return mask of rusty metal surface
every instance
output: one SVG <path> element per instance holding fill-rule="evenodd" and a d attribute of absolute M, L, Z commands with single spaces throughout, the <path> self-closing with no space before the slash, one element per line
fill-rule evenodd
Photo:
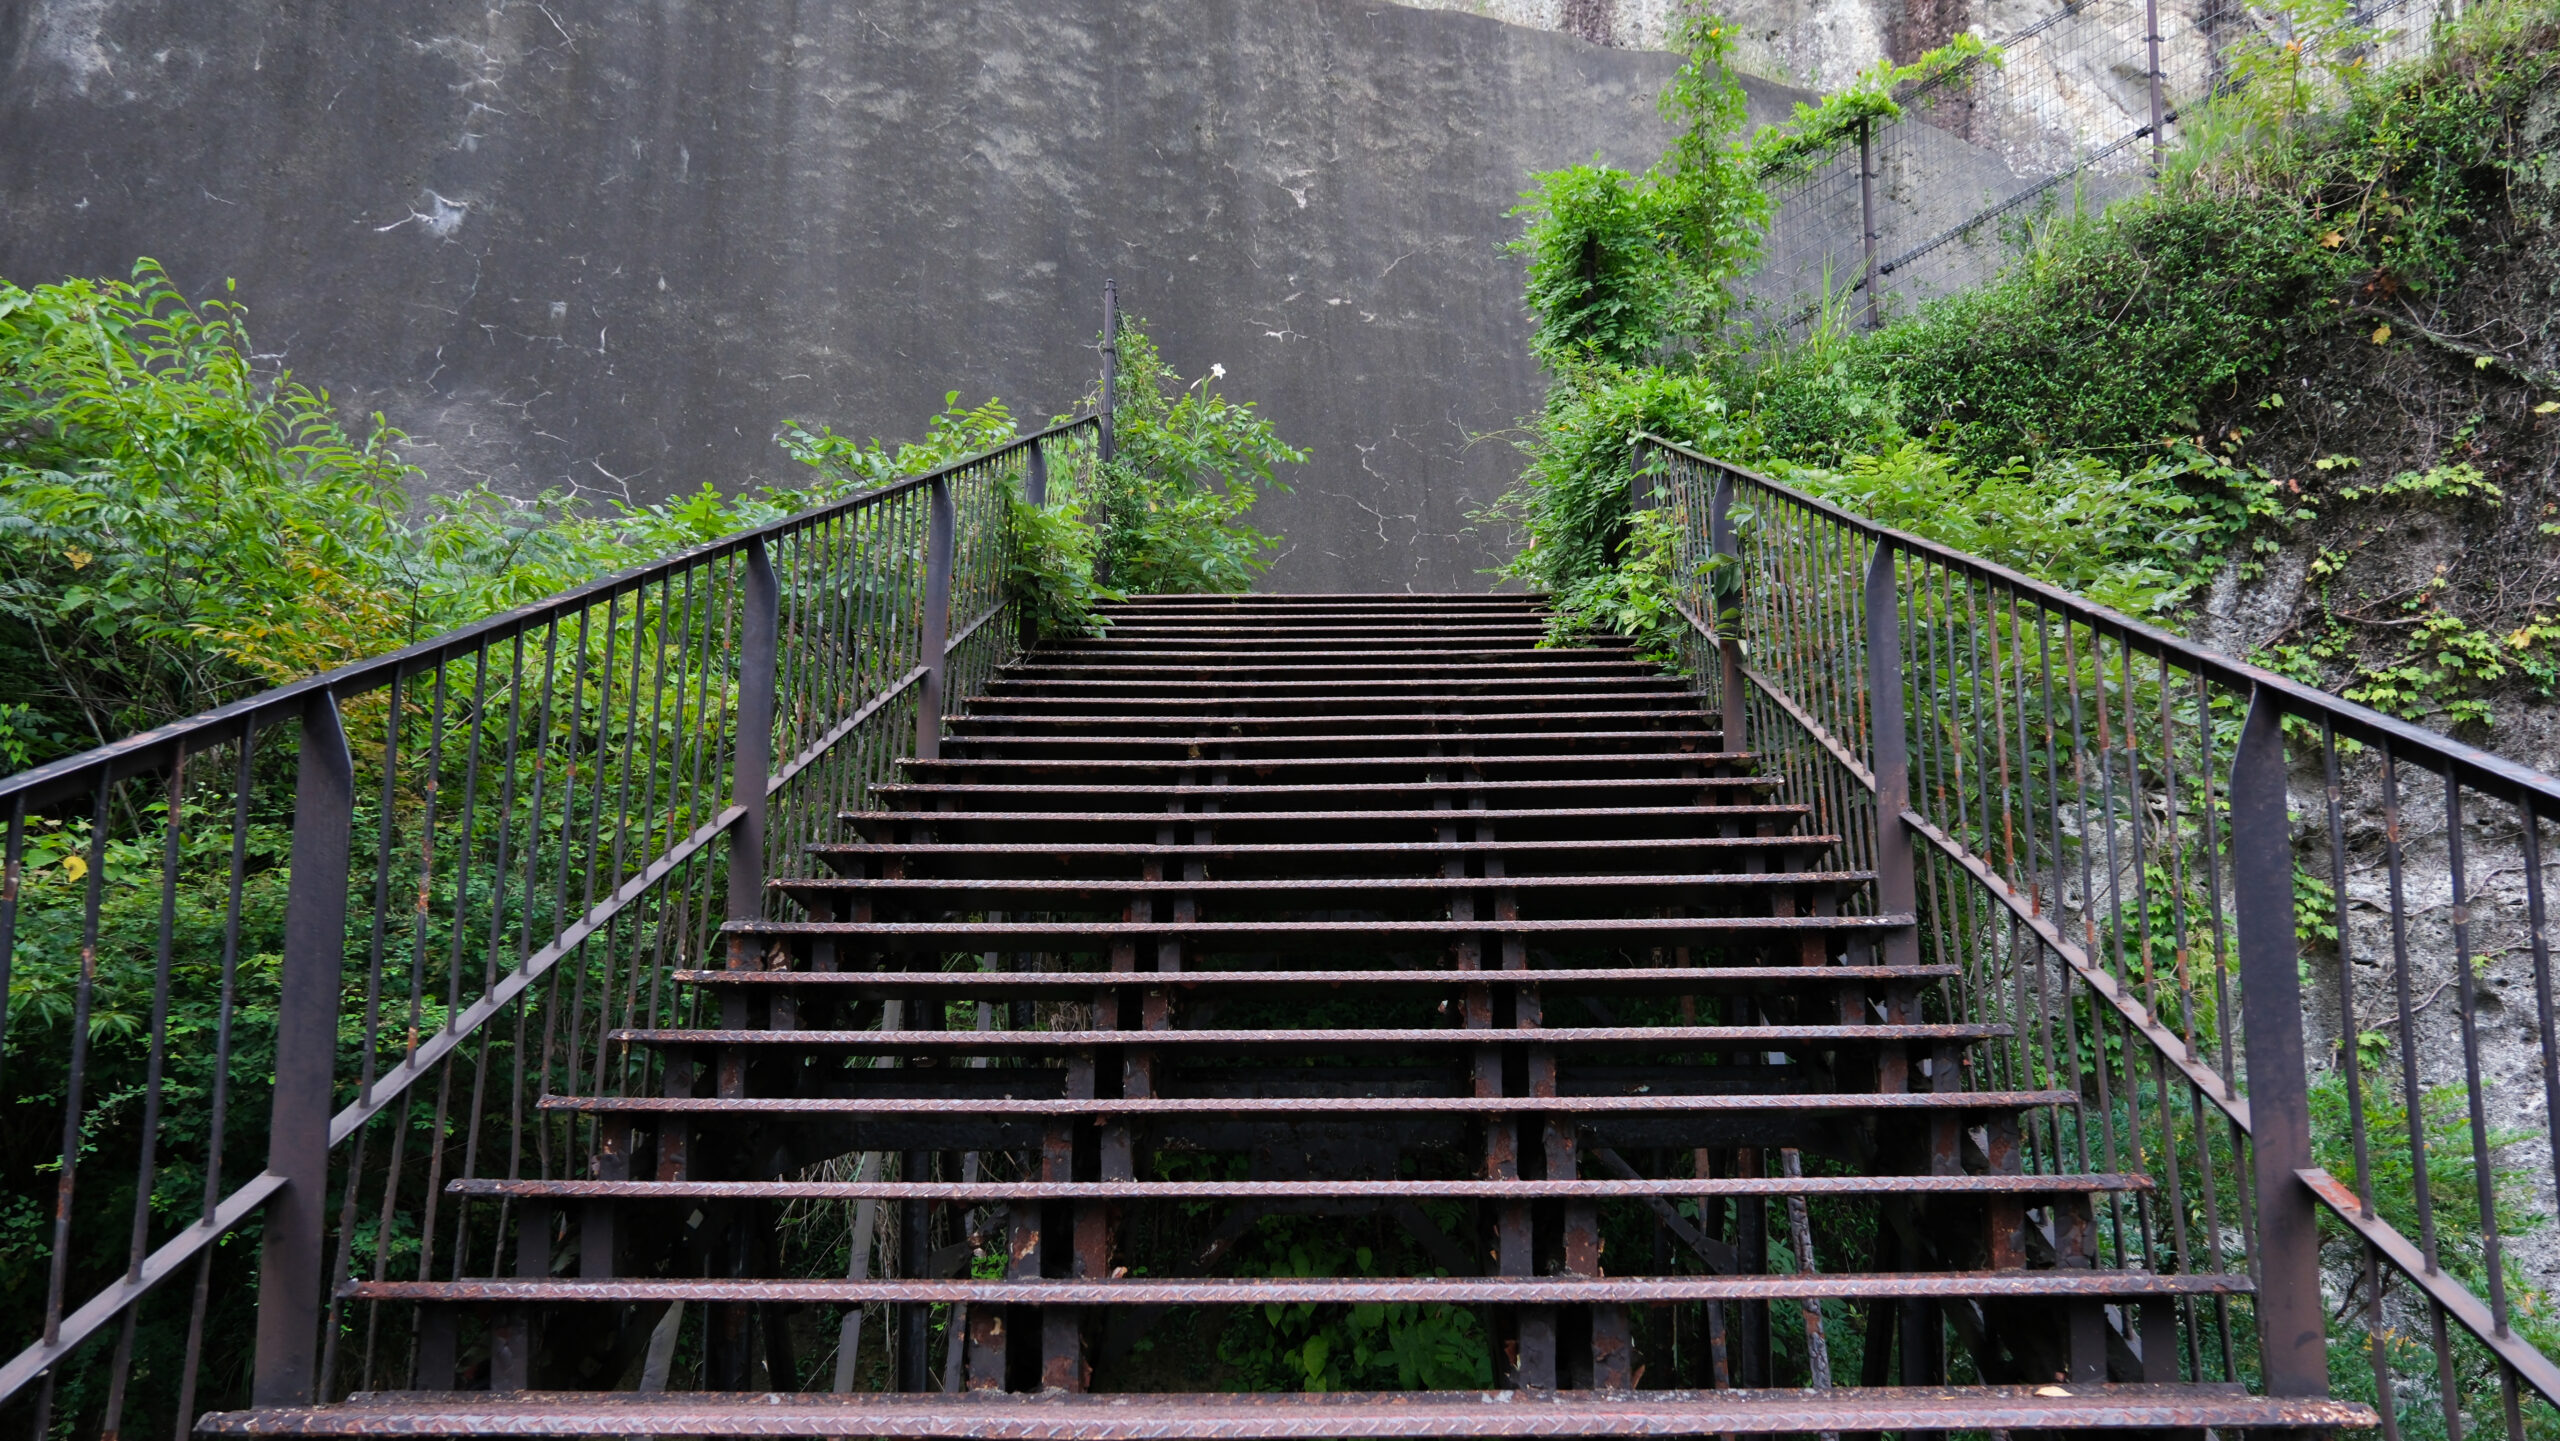
<path fill-rule="evenodd" d="M 1383 840 L 1282 843 L 1206 843 L 1188 846 L 1133 842 L 1073 842 L 1029 844 L 935 842 L 900 844 L 854 841 L 817 843 L 807 847 L 810 854 L 853 859 L 981 857 L 1072 858 L 1285 862 L 1338 858 L 1377 857 L 1426 863 L 1494 857 L 1619 857 L 1625 849 L 1623 842 L 1608 840 L 1401 841 Z M 1672 837 L 1645 841 L 1648 854 L 1747 853 L 1775 850 L 1825 851 L 1839 846 L 1838 835 L 1818 833 L 1793 835 Z M 869 813 L 874 819 L 886 819 L 885 813 Z"/>
<path fill-rule="evenodd" d="M 1398 1050 L 1435 1046 L 1480 1047 L 1497 1035 L 1502 1043 L 1558 1047 L 1645 1047 L 1723 1051 L 1762 1051 L 1946 1042 L 1967 1043 L 2010 1035 L 2009 1027 L 1960 1024 L 1669 1026 L 1651 1027 L 1525 1027 L 1492 1032 L 1449 1026 L 1430 1028 L 1368 1028 L 965 1031 L 625 1029 L 609 1032 L 611 1041 L 654 1046 L 711 1046 L 784 1050 L 940 1053 L 1075 1051 L 1101 1046 L 1142 1045 L 1156 1050 L 1225 1049 L 1345 1050 L 1383 1047 Z"/>
<path fill-rule="evenodd" d="M 1954 966 L 1887 967 L 1839 966 L 1601 967 L 1462 972 L 1444 969 L 1347 971 L 1298 969 L 1187 971 L 1145 974 L 1133 982 L 1129 973 L 1090 970 L 1049 972 L 680 970 L 669 973 L 676 983 L 717 987 L 837 989 L 898 994 L 921 990 L 948 990 L 964 993 L 1090 996 L 1096 984 L 1137 984 L 1174 991 L 1213 990 L 1246 987 L 1433 987 L 1551 985 L 1570 992 L 1618 990 L 1702 994 L 1751 990 L 1878 986 L 1896 982 L 1926 983 L 1956 976 Z"/>
<path fill-rule="evenodd" d="M 788 878 L 769 881 L 768 888 L 798 894 L 886 898 L 997 894 L 1038 898 L 1107 899 L 1152 895 L 1304 897 L 1309 884 L 1305 879 L 1163 880 L 1024 880 L 983 878 L 859 879 L 843 878 Z M 1499 889 L 1525 894 L 1606 889 L 1760 889 L 1784 887 L 1859 885 L 1873 879 L 1870 871 L 1784 871 L 1763 873 L 1617 874 L 1506 877 L 1348 877 L 1323 881 L 1327 893 L 1444 896 L 1453 891 Z"/>
<path fill-rule="evenodd" d="M 1741 1094 L 1667 1094 L 1588 1096 L 1022 1099 L 1016 1098 L 702 1098 L 545 1096 L 542 1109 L 633 1114 L 939 1116 L 1087 1118 L 1198 1115 L 1223 1116 L 1556 1115 L 1734 1112 L 1740 1113 L 1993 1112 L 2079 1104 L 2076 1092 L 2049 1091 Z"/>
<path fill-rule="evenodd" d="M 973 1438 L 978 1441 L 1333 1441 L 1337 1438 L 1764 1435 L 1880 1431 L 1919 1433 L 2101 1428 L 2156 1430 L 2371 1427 L 2372 1410 L 2348 1402 L 2252 1397 L 2231 1386 L 2208 1384 L 1757 1391 L 1337 1393 L 1328 1395 L 1011 1395 L 998 1391 L 941 1396 L 676 1393 L 642 1399 L 571 1393 L 362 1393 L 338 1407 L 211 1414 L 198 1425 L 201 1434 L 255 1435 L 838 1436 Z"/>
<path fill-rule="evenodd" d="M 2560 1407 L 2560 1366 L 2511 1330 L 2501 1330 L 2483 1301 L 2439 1268 L 2428 1268 L 2424 1252 L 2381 1217 L 2365 1208 L 2353 1189 L 2321 1168 L 2306 1168 L 2296 1174 L 2318 1202 L 2353 1230 L 2375 1253 L 2489 1347 L 2518 1379 L 2556 1407 Z"/>
<path fill-rule="evenodd" d="M 1989 1195 L 2028 1196 L 2151 1190 L 2148 1177 L 2113 1173 L 2033 1175 L 1863 1176 L 1611 1180 L 1169 1181 L 962 1183 L 759 1181 L 701 1182 L 457 1179 L 446 1185 L 453 1195 L 688 1202 L 721 1199 L 838 1201 L 871 1198 L 975 1204 L 1019 1200 L 1149 1200 L 1334 1198 L 1447 1199 L 1559 1199 L 1574 1198 Z"/>
<path fill-rule="evenodd" d="M 948 944 L 952 949 L 1019 950 L 1084 941 L 1158 941 L 1239 942 L 1320 941 L 1371 942 L 1391 938 L 1432 938 L 1463 935 L 1585 940 L 1615 937 L 1669 937 L 1794 934 L 1843 935 L 1905 929 L 1916 923 L 1910 915 L 1822 917 L 1740 916 L 1677 918 L 1575 918 L 1540 920 L 1273 921 L 1055 922 L 871 922 L 753 921 L 729 923 L 723 930 L 737 935 L 881 941 L 909 938 Z"/>
<path fill-rule="evenodd" d="M 2245 1274 L 2166 1274 L 2143 1271 L 2076 1268 L 2027 1271 L 1828 1273 L 1605 1277 L 1522 1277 L 1158 1279 L 1068 1280 L 766 1279 L 358 1281 L 340 1288 L 349 1299 L 467 1304 L 754 1302 L 774 1304 L 955 1303 L 1046 1305 L 1418 1304 L 1495 1305 L 1883 1298 L 1992 1299 L 2071 1298 L 2104 1300 L 2249 1294 L 2252 1284 Z"/>

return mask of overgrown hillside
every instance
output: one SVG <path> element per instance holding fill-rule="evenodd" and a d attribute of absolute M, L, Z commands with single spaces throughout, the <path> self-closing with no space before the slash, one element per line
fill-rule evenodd
<path fill-rule="evenodd" d="M 1857 332 L 1836 312 L 1803 337 L 1774 336 L 1659 277 L 1711 247 L 1590 204 L 1593 183 L 1577 171 L 1544 178 L 1530 205 L 1531 304 L 1555 386 L 1529 446 L 1532 471 L 1504 509 L 1530 542 L 1511 573 L 1566 594 L 1585 618 L 1639 631 L 1661 612 L 1642 594 L 1661 561 L 1629 551 L 1622 438 L 1638 427 L 1691 439 L 1901 526 L 1986 555 L 2385 709 L 2545 756 L 2515 722 L 2560 691 L 2560 127 L 2560 6 L 2541 0 L 2477 6 L 2423 61 L 2375 74 L 2361 60 L 2371 38 L 2337 8 L 2293 7 L 2294 45 L 2243 46 L 2233 57 L 2234 88 L 2186 126 L 2185 146 L 2153 192 L 2102 214 L 2047 216 L 1997 281 Z M 1745 167 L 1891 98 L 1889 75 L 1748 146 L 1694 101 L 1673 100 L 1704 120 L 1661 170 L 1626 187 L 1667 191 L 1707 153 Z M 1588 256 L 1565 307 L 1539 285 L 1542 258 Z"/>

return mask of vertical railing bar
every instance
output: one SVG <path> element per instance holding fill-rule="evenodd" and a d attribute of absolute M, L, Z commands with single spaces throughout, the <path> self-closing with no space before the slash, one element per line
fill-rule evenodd
<path fill-rule="evenodd" d="M 166 779 L 163 856 L 143 1116 L 137 1132 L 139 1140 L 133 1210 L 125 1282 L 139 1283 L 150 1240 L 151 1199 L 155 1180 L 168 1036 L 170 986 L 174 955 L 177 883 L 183 855 L 185 796 L 185 754 L 173 753 Z M 109 1390 L 100 1435 L 110 1441 L 120 1434 L 132 1367 L 140 1305 L 126 1307 L 110 1367 Z"/>
<path fill-rule="evenodd" d="M 2538 809 L 2529 793 L 2522 799 L 2522 839 L 2530 936 L 2530 949 L 2535 982 L 2536 1010 L 2545 1094 L 2546 1139 L 2552 1151 L 2553 1176 L 2560 1179 L 2560 1027 L 2560 1016 L 2555 1016 L 2555 1001 L 2543 879 Z"/>
<path fill-rule="evenodd" d="M 238 753 L 222 957 L 216 1015 L 215 1044 L 200 1219 L 210 1225 L 222 1195 L 223 1150 L 227 1131 L 231 1048 L 248 832 L 254 779 L 253 764 L 258 726 L 254 714 L 244 720 Z M 204 1323 L 209 1304 L 213 1253 L 209 1248 L 199 1261 L 178 1393 L 176 1441 L 184 1441 L 191 1429 L 195 1390 L 200 1372 Z"/>
<path fill-rule="evenodd" d="M 14 971 L 15 948 L 20 892 L 23 881 L 26 804 L 24 791 L 11 804 L 5 839 L 5 854 L 0 854 L 0 1081 L 4 1081 L 10 1008 L 9 1003 L 10 984 Z"/>
<path fill-rule="evenodd" d="M 2507 1337 L 2510 1326 L 2496 1200 L 2497 1173 L 2490 1164 L 2489 1132 L 2480 1063 L 2472 947 L 2470 939 L 2470 896 L 2463 831 L 2462 784 L 2449 767 L 2444 776 L 2456 987 L 2474 1175 L 2479 1213 L 2479 1235 L 2493 1326 L 2498 1337 Z M 2414 1044 L 2414 1037 L 2404 1034 L 2404 1042 Z"/>
<path fill-rule="evenodd" d="M 62 1147 L 57 1181 L 42 1338 L 49 1345 L 58 1342 L 70 1261 L 70 1238 L 82 1129 L 83 1103 L 89 1053 L 90 1019 L 96 982 L 99 932 L 105 874 L 105 846 L 114 781 L 101 769 L 96 788 L 86 860 L 83 935 L 72 1019 L 71 1048 L 64 1083 Z M 39 1405 L 39 1420 L 45 1419 L 50 1410 L 52 1379 L 50 1372 Z M 39 1424 L 36 1435 L 45 1436 L 46 1428 Z"/>

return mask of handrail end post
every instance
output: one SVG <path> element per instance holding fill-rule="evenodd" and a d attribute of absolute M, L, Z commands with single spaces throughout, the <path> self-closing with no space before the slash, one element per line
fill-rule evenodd
<path fill-rule="evenodd" d="M 1863 602 L 1870 730 L 1869 751 L 1875 786 L 1875 856 L 1877 906 L 1886 913 L 1913 914 L 1918 905 L 1912 829 L 1904 818 L 1910 795 L 1896 548 L 1889 540 L 1879 539 L 1864 576 Z M 1887 942 L 1892 964 L 1917 964 L 1917 933 L 1899 931 Z"/>
<path fill-rule="evenodd" d="M 2315 1197 L 2298 1174 L 2312 1164 L 2299 956 L 2294 912 L 2292 850 L 2280 705 L 2264 687 L 2256 688 L 2231 764 L 2228 787 L 2233 883 L 2245 1067 L 2251 1105 L 2250 1147 L 2259 1235 L 2256 1309 L 2264 1386 L 2269 1395 L 2326 1396 L 2328 1373 Z"/>
<path fill-rule="evenodd" d="M 937 478 L 930 488 L 930 512 L 926 569 L 926 590 L 920 637 L 924 675 L 919 686 L 915 754 L 921 760 L 938 760 L 944 708 L 948 657 L 946 652 L 953 579 L 955 517 L 949 485 Z"/>
<path fill-rule="evenodd" d="M 333 689 L 313 691 L 303 708 L 276 1026 L 276 1072 L 267 1167 L 286 1182 L 266 1208 L 258 1297 L 251 1403 L 260 1408 L 306 1405 L 318 1400 L 326 1379 L 317 1375 L 327 1225 L 331 1122 L 346 936 L 354 796 L 352 758 Z"/>

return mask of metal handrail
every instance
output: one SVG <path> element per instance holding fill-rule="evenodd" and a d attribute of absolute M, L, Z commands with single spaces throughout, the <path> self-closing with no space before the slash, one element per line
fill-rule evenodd
<path fill-rule="evenodd" d="M 1810 747 L 1784 767 L 1827 803 L 1868 809 L 1882 877 L 1889 853 L 1918 851 L 1997 904 L 2005 924 L 2105 1003 L 2128 1041 L 2138 1035 L 2161 1064 L 2155 1086 L 2166 1109 L 2170 1070 L 2229 1126 L 2231 1157 L 2251 1156 L 2241 1231 L 2258 1284 L 2262 1376 L 2270 1391 L 2326 1391 L 2320 1255 L 2312 1207 L 2335 1214 L 2362 1251 L 2366 1309 L 2386 1436 L 2396 1436 L 2382 1294 L 2387 1274 L 2404 1278 L 2435 1314 L 2437 1374 L 2454 1376 L 2443 1319 L 2470 1333 L 2495 1359 L 2512 1436 L 2525 1389 L 2560 1407 L 2560 1367 L 2510 1326 L 2473 993 L 2471 932 L 2488 924 L 2466 905 L 2465 800 L 2470 794 L 2519 812 L 2546 1104 L 2560 1115 L 2560 1039 L 2553 1035 L 2554 988 L 2541 894 L 2540 823 L 2560 816 L 2560 779 L 2209 649 L 1986 560 L 1874 522 L 1757 473 L 1656 435 L 1635 435 L 1631 508 L 1682 507 L 1691 544 L 1742 563 L 1735 532 L 1754 500 L 1789 513 L 1774 544 L 1801 594 L 1751 597 L 1740 626 L 1712 624 L 1695 604 L 1682 609 L 1701 644 L 1724 653 L 1724 685 L 1756 692 L 1767 704 L 1761 733 L 1783 752 L 1791 729 Z M 2460 988 L 2470 1153 L 2490 1295 L 2484 1302 L 2439 1264 L 2422 1126 L 2410 1123 L 2421 1237 L 2413 1242 L 2375 1210 L 2362 1060 L 2343 1065 L 2358 1176 L 2345 1183 L 2312 1166 L 2292 821 L 2285 721 L 2313 730 L 2325 769 L 2343 1047 L 2354 1055 L 2355 955 L 2374 952 L 2347 915 L 2341 741 L 2370 746 L 2382 775 L 2392 970 L 2399 994 L 2404 1114 L 2418 1117 L 2430 1096 L 2416 1057 L 2397 777 L 2407 768 L 2442 777 L 2452 886 L 2452 979 Z M 2214 999 L 2187 976 L 2192 917 L 2176 914 L 2177 973 L 2164 993 L 2144 913 L 2139 981 L 2126 960 L 2117 813 L 2128 816 L 2138 889 L 2149 795 L 2114 794 L 2120 762 L 2128 792 L 2147 789 L 2132 699 L 2138 685 L 2155 692 L 2170 848 L 2199 835 L 2217 989 L 2229 916 L 2240 1016 L 2221 1015 L 2222 1055 L 2194 1045 L 2196 1008 Z M 1955 643 L 1930 628 L 1950 624 L 1974 637 L 1963 661 L 1977 696 L 1944 699 L 1950 717 L 1987 696 L 2012 708 L 1999 738 L 2001 827 L 2026 817 L 2025 866 L 1976 851 L 1966 832 L 1991 827 L 1990 810 L 1966 820 L 1963 755 L 1953 753 L 1957 813 L 1932 816 L 1914 799 L 1899 713 L 1904 687 L 1963 686 Z M 2079 691 L 2069 692 L 2071 776 L 2028 766 L 2031 705 L 2049 727 L 2057 712 L 2056 675 L 2074 688 L 2096 662 L 2101 734 L 2083 737 Z M 2080 766 L 2093 753 L 2106 770 L 2104 828 L 2116 968 L 2101 954 L 2091 798 Z M 2217 1142 L 2162 1115 L 2155 1120 L 2174 1193 L 2182 1150 L 2210 1188 Z M 2191 699 L 2204 815 L 2178 814 L 2180 743 L 2171 711 Z M 2230 750 L 2228 786 L 2217 794 L 2209 697 L 2218 691 L 2250 711 Z M 1657 483 L 1670 459 L 1717 478 L 1712 500 Z M 2128 1059 L 2124 1079 L 2136 1154 L 2142 1154 L 2144 1079 Z M 2110 645 L 2125 705 L 2120 736 L 2105 739 Z M 1940 919 L 1938 944 L 1965 948 L 1964 926 Z M 1925 678 L 1905 676 L 1906 648 L 1928 663 Z M 2450 1425 L 2460 1428 L 2450 1381 L 2439 1382 Z M 2135 655 L 2158 667 L 2157 684 L 2135 677 Z M 2021 1018 L 2053 1016 L 2021 991 Z M 1989 964 L 2029 975 L 2015 950 Z M 2101 1124 L 2110 1149 L 2119 1141 L 2111 1111 Z M 2105 1108 L 2108 1064 L 2100 1063 L 2097 1101 Z M 2065 671 L 2052 654 L 2054 630 L 2062 631 Z M 2189 693 L 2172 692 L 2172 671 L 2192 682 Z M 2233 1062 L 2255 1082 L 2243 1096 Z"/>
<path fill-rule="evenodd" d="M 512 636 L 556 617 L 636 590 L 671 575 L 893 499 L 971 469 L 1083 431 L 1100 431 L 1099 416 L 1088 413 L 923 473 L 898 480 L 572 587 L 548 598 L 458 628 L 385 655 L 353 662 L 198 714 L 0 778 L 0 805 L 35 809 L 89 789 L 104 767 L 112 780 L 158 770 L 172 755 L 234 741 L 251 721 L 298 716 L 308 698 L 324 692 L 346 699 L 432 669 L 453 655 Z"/>
<path fill-rule="evenodd" d="M 316 1349 L 327 1232 L 335 1231 L 340 1276 L 348 1266 L 367 1131 L 412 1104 L 414 1084 L 452 1069 L 498 1017 L 523 1011 L 563 964 L 667 926 L 669 894 L 726 870 L 726 897 L 687 894 L 685 915 L 755 913 L 768 869 L 809 836 L 765 837 L 765 814 L 801 789 L 799 830 L 828 825 L 894 754 L 936 746 L 944 703 L 976 681 L 945 681 L 960 656 L 1015 645 L 1005 547 L 1011 532 L 995 478 L 1021 469 L 1026 499 L 1044 501 L 1051 449 L 1099 439 L 1101 419 L 1089 413 L 948 464 L 573 587 L 547 599 L 0 780 L 0 814 L 7 817 L 7 886 L 0 893 L 0 997 L 18 955 L 23 861 L 30 820 L 72 798 L 94 794 L 86 928 L 64 1124 L 77 1133 L 88 999 L 96 972 L 108 796 L 143 777 L 170 777 L 156 1015 L 169 1008 L 180 780 L 189 759 L 230 746 L 241 750 L 219 1055 L 228 1058 L 253 742 L 279 728 L 300 727 L 277 1029 L 276 1119 L 265 1169 L 242 1181 L 221 1177 L 219 1112 L 202 1218 L 146 1251 L 147 1219 L 136 1213 L 132 1261 L 121 1278 L 80 1298 L 67 1294 L 69 1155 L 43 1334 L 0 1367 L 0 1404 L 39 1382 L 39 1431 L 51 1407 L 56 1367 L 121 1318 L 126 1328 L 106 1405 L 110 1433 L 125 1399 L 137 1303 L 190 1270 L 198 1284 L 179 1410 L 191 1409 L 214 1246 L 256 1216 L 266 1217 L 256 1388 L 266 1402 L 325 1392 L 335 1348 Z M 376 1040 L 397 1014 L 384 1008 L 387 925 L 373 916 L 363 1075 L 352 1102 L 338 1104 L 342 976 L 367 948 L 347 916 L 352 852 L 365 849 L 379 912 L 390 901 L 393 784 L 404 734 L 403 687 L 434 695 L 423 820 L 405 823 L 401 877 L 417 869 L 417 938 L 410 961 L 408 1033 L 376 1069 Z M 444 748 L 448 670 L 478 663 L 481 700 L 541 689 L 531 737 L 530 805 L 516 790 L 518 715 L 506 714 L 505 789 L 492 801 L 499 756 L 481 754 L 475 729 L 463 799 L 436 813 L 436 775 L 461 763 Z M 694 727 L 662 761 L 696 757 L 684 803 L 671 770 L 662 808 L 639 816 L 638 850 L 627 850 L 637 755 L 604 756 L 603 741 L 619 704 L 638 717 L 646 641 L 655 655 L 654 728 L 675 652 L 674 725 Z M 343 715 L 350 702 L 389 690 L 381 842 L 348 832 L 356 795 Z M 441 873 L 456 879 L 447 1014 L 420 1029 L 430 890 Z M 582 863 L 570 865 L 575 836 L 555 836 L 556 900 L 542 835 L 529 832 L 515 860 L 504 836 L 546 825 L 545 766 L 555 766 L 559 825 L 588 824 Z M 462 1005 L 463 922 L 479 904 L 491 925 L 486 989 Z M 866 683 L 868 625 L 915 664 Z M 478 873 L 473 802 L 502 830 L 496 867 Z M 606 772 L 618 761 L 624 784 L 608 864 L 603 853 Z M 514 866 L 522 864 L 522 946 L 503 936 Z M 151 1114 L 157 1113 L 166 1035 L 151 1034 Z M 322 1192 L 342 1171 L 348 1197 L 334 1228 Z M 964 549 L 969 614 L 955 617 L 955 552 Z M 491 687 L 491 656 L 512 641 L 516 672 Z M 565 685 L 570 736 L 555 736 L 551 705 Z M 796 556 L 798 589 L 777 580 L 773 557 Z M 571 869 L 583 870 L 588 903 L 571 915 Z M 870 546 L 919 574 L 890 581 Z M 557 917 L 537 948 L 533 910 L 544 902 Z M 161 1146 L 148 1134 L 139 1141 L 145 1184 Z M 846 744 L 886 724 L 888 733 L 845 761 Z M 390 1174 L 381 1202 L 386 1227 L 402 1178 Z M 588 751 L 594 755 L 584 811 L 575 790 Z M 912 747 L 896 733 L 908 705 L 916 709 Z M 796 750 L 776 757 L 772 741 L 789 729 Z M 809 654 L 776 651 L 787 629 Z M 475 874 L 497 887 L 488 897 L 468 893 Z M 538 671 L 525 663 L 530 639 L 544 651 Z M 860 586 L 907 587 L 876 601 Z M 954 493 L 975 480 L 964 517 Z"/>

